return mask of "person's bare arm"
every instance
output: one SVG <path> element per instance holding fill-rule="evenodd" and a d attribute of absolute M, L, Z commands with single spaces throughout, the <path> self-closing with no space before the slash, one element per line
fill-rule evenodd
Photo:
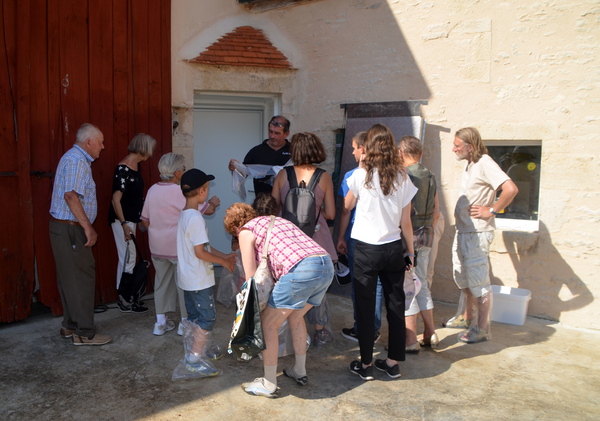
<path fill-rule="evenodd" d="M 273 187 L 271 193 L 271 194 L 276 200 L 280 208 L 282 203 L 281 198 L 280 192 L 281 188 L 287 179 L 287 174 L 285 169 L 284 169 L 280 171 L 279 172 L 274 181 Z"/>
<path fill-rule="evenodd" d="M 217 207 L 220 206 L 220 199 L 216 196 L 212 196 L 208 201 L 208 205 L 209 205 L 204 212 L 204 215 L 211 215 L 215 212 Z"/>
<path fill-rule="evenodd" d="M 196 257 L 202 260 L 212 263 L 221 265 L 227 268 L 231 273 L 235 267 L 235 254 L 226 255 L 216 249 L 212 249 L 212 253 L 205 249 L 204 244 L 194 246 L 194 249 Z"/>
<path fill-rule="evenodd" d="M 327 173 L 323 173 L 321 177 L 319 185 L 324 191 L 324 207 L 321 211 L 326 220 L 334 220 L 336 211 L 335 206 L 335 201 L 333 184 L 331 176 Z"/>
<path fill-rule="evenodd" d="M 345 236 L 347 229 L 349 225 L 351 215 L 351 211 L 342 206 L 339 226 L 338 230 L 337 249 L 338 253 L 347 254 L 347 244 Z"/>
<path fill-rule="evenodd" d="M 411 202 L 402 209 L 400 225 L 403 240 L 405 245 L 406 251 L 410 255 L 410 259 L 412 263 L 409 267 L 407 264 L 407 271 L 411 268 L 414 263 L 414 248 L 413 229 L 411 219 Z"/>
<path fill-rule="evenodd" d="M 121 203 L 121 199 L 124 193 L 118 190 L 113 193 L 111 202 L 116 215 L 119 221 L 125 221 L 125 219 L 122 208 Z M 122 224 L 122 229 L 123 227 L 125 241 L 131 240 L 131 234 L 135 234 L 133 230 L 126 224 Z"/>
<path fill-rule="evenodd" d="M 69 191 L 64 194 L 64 198 L 70 210 L 84 230 L 86 237 L 87 241 L 85 244 L 86 247 L 91 247 L 95 245 L 97 241 L 97 234 L 87 216 L 84 210 L 78 195 L 75 191 Z"/>
<path fill-rule="evenodd" d="M 492 207 L 496 213 L 500 212 L 510 204 L 518 193 L 518 188 L 512 180 L 508 179 L 499 187 L 502 191 L 498 199 L 495 203 L 483 206 L 475 205 L 471 205 L 470 210 L 470 215 L 475 218 L 482 219 L 488 219 L 494 216 L 490 211 Z"/>
<path fill-rule="evenodd" d="M 240 231 L 238 235 L 239 244 L 242 257 L 242 262 L 246 279 L 249 279 L 254 276 L 257 268 L 256 257 L 254 248 L 255 246 L 255 235 L 250 231 L 246 229 Z"/>
<path fill-rule="evenodd" d="M 357 199 L 352 192 L 353 191 L 349 191 L 347 195 L 345 196 L 344 201 L 344 208 L 350 211 L 356 206 L 357 200 Z"/>

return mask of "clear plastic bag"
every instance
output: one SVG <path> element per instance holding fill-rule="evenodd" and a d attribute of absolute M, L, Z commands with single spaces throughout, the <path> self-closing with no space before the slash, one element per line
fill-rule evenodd
<path fill-rule="evenodd" d="M 289 326 L 287 318 L 278 329 L 278 336 L 279 340 L 278 357 L 284 357 L 290 355 L 294 355 L 295 353 L 293 346 L 293 339 L 291 334 L 291 330 Z M 311 341 L 311 336 L 307 334 L 306 347 L 306 351 L 310 347 Z"/>
<path fill-rule="evenodd" d="M 221 358 L 221 352 L 219 346 L 212 342 L 212 333 L 204 330 L 194 323 L 187 320 L 181 321 L 183 334 L 184 357 L 179 361 L 172 374 L 172 380 L 182 380 L 186 379 L 214 377 L 220 375 L 221 371 L 216 368 L 212 362 Z"/>
<path fill-rule="evenodd" d="M 237 265 L 233 272 L 230 272 L 227 268 L 223 267 L 221 273 L 218 285 L 217 292 L 216 300 L 222 304 L 227 308 L 230 308 L 235 302 L 236 298 L 236 294 L 239 292 L 237 288 L 237 281 L 239 278 L 239 271 Z"/>
<path fill-rule="evenodd" d="M 405 295 L 405 311 L 409 309 L 412 303 L 415 299 L 421 288 L 421 280 L 417 276 L 413 267 L 409 273 L 405 274 L 403 287 Z"/>
<path fill-rule="evenodd" d="M 321 346 L 333 341 L 334 336 L 330 310 L 328 302 L 325 295 L 320 305 L 312 308 L 308 311 L 305 317 L 308 325 L 307 329 L 310 334 L 313 346 Z M 324 328 L 317 330 L 315 325 L 320 325 Z"/>

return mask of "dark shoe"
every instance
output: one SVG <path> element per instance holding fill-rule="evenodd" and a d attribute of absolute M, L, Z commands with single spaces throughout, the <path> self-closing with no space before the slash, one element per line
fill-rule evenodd
<path fill-rule="evenodd" d="M 294 366 L 292 366 L 287 369 L 283 370 L 284 375 L 290 378 L 293 378 L 299 385 L 303 386 L 307 385 L 308 381 L 308 380 L 307 376 L 303 376 L 301 377 L 296 374 L 294 370 Z"/>
<path fill-rule="evenodd" d="M 363 367 L 361 362 L 357 360 L 353 360 L 350 365 L 349 368 L 352 373 L 356 374 L 361 377 L 364 381 L 374 380 L 373 373 L 373 367 L 371 366 L 364 368 Z"/>
<path fill-rule="evenodd" d="M 63 327 L 61 327 L 60 332 L 61 337 L 67 339 L 72 337 L 75 332 L 75 330 L 73 330 Z"/>
<path fill-rule="evenodd" d="M 78 335 L 74 333 L 72 337 L 73 339 L 73 344 L 77 346 L 88 345 L 103 345 L 109 343 L 112 339 L 110 336 L 96 333 L 93 337 L 89 337 Z"/>
<path fill-rule="evenodd" d="M 358 339 L 357 334 L 354 328 L 343 328 L 341 332 L 341 335 L 346 338 L 356 342 L 358 342 Z"/>
<path fill-rule="evenodd" d="M 391 367 L 387 365 L 386 361 L 381 359 L 376 359 L 374 363 L 375 368 L 381 371 L 382 371 L 386 372 L 389 377 L 394 379 L 397 378 L 401 377 L 401 375 L 399 369 L 399 365 L 397 364 Z"/>
<path fill-rule="evenodd" d="M 120 311 L 124 313 L 127 313 L 131 312 L 131 306 L 123 303 L 120 300 L 116 302 L 116 303 Z"/>

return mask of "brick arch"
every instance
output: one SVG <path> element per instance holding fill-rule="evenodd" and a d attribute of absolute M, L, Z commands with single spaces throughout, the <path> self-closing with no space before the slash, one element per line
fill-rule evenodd
<path fill-rule="evenodd" d="M 215 65 L 247 66 L 289 69 L 294 69 L 286 56 L 274 46 L 262 30 L 249 26 L 240 26 L 221 37 L 195 58 L 188 60 L 189 63 L 197 63 Z"/>

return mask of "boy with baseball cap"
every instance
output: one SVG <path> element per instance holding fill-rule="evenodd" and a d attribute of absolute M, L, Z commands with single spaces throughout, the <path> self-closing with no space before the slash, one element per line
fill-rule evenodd
<path fill-rule="evenodd" d="M 235 265 L 235 253 L 225 254 L 209 246 L 209 240 L 206 225 L 202 214 L 198 211 L 198 207 L 207 200 L 210 181 L 216 178 L 212 175 L 208 175 L 198 169 L 194 168 L 189 170 L 182 175 L 180 187 L 186 199 L 186 204 L 181 213 L 178 224 L 177 240 L 178 272 L 178 285 L 184 292 L 184 299 L 188 316 L 188 322 L 184 326 L 185 367 L 189 370 L 198 373 L 205 378 L 221 374 L 208 360 L 220 358 L 220 353 L 209 353 L 206 344 L 216 320 L 216 312 L 214 298 L 214 288 L 215 282 L 213 264 L 220 264 L 233 272 Z"/>

